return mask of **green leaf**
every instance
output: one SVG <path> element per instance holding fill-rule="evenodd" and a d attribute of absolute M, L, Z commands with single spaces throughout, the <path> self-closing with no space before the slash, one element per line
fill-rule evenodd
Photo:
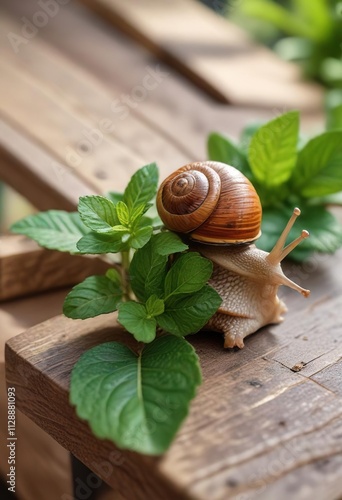
<path fill-rule="evenodd" d="M 209 279 L 212 273 L 213 266 L 211 261 L 201 256 L 196 252 L 189 252 L 179 257 L 172 266 L 165 278 L 165 296 L 168 297 L 172 295 L 196 292 L 202 288 Z"/>
<path fill-rule="evenodd" d="M 130 221 L 130 214 L 127 205 L 123 201 L 119 201 L 116 206 L 117 217 L 118 217 L 120 224 L 127 227 Z"/>
<path fill-rule="evenodd" d="M 127 233 L 118 233 L 110 235 L 106 234 L 100 234 L 91 232 L 82 238 L 77 242 L 77 247 L 80 253 L 85 254 L 94 254 L 115 253 L 126 249 L 126 245 L 122 241 L 122 236 Z"/>
<path fill-rule="evenodd" d="M 240 8 L 242 13 L 253 18 L 265 21 L 269 23 L 273 26 L 288 34 L 298 36 L 315 40 L 317 37 L 316 28 L 311 27 L 310 23 L 308 23 L 306 19 L 302 19 L 294 13 L 290 12 L 283 7 L 270 0 L 249 0 L 246 2 L 242 2 Z"/>
<path fill-rule="evenodd" d="M 291 232 L 288 238 L 288 243 L 300 235 L 302 229 L 308 230 L 311 236 L 301 243 L 299 247 L 288 256 L 297 260 L 304 260 L 314 251 L 329 253 L 336 251 L 342 244 L 342 227 L 331 213 L 321 206 L 311 206 L 301 205 L 302 213 Z M 266 251 L 270 251 L 273 247 L 278 239 L 283 229 L 286 225 L 292 213 L 293 208 L 284 208 L 277 211 L 270 209 L 263 210 L 262 232 L 262 236 L 258 239 L 257 246 Z"/>
<path fill-rule="evenodd" d="M 17 222 L 11 226 L 11 231 L 15 233 L 22 234 L 29 237 L 34 240 L 43 247 L 54 250 L 58 250 L 62 252 L 79 253 L 76 244 L 81 237 L 89 232 L 82 222 L 77 212 L 70 213 L 63 211 L 51 210 L 29 216 Z"/>
<path fill-rule="evenodd" d="M 119 307 L 118 321 L 124 326 L 127 331 L 134 335 L 135 339 L 145 343 L 149 343 L 153 341 L 156 335 L 156 328 L 157 324 L 155 319 L 149 316 L 144 305 L 132 301 L 121 303 Z"/>
<path fill-rule="evenodd" d="M 283 184 L 289 179 L 294 168 L 297 156 L 297 147 L 299 124 L 299 113 L 294 111 L 285 114 L 275 119 L 260 127 L 252 138 L 250 143 L 248 156 L 251 168 L 256 179 L 264 185 L 269 188 Z"/>
<path fill-rule="evenodd" d="M 75 286 L 67 296 L 64 302 L 63 309 L 64 316 L 74 319 L 85 319 L 112 312 L 116 310 L 119 302 L 122 298 L 122 292 L 120 286 L 105 276 L 92 276 L 87 278 L 81 283 Z"/>
<path fill-rule="evenodd" d="M 137 206 L 142 204 L 144 205 L 152 199 L 156 194 L 158 183 L 158 166 L 154 163 L 146 165 L 137 171 L 132 177 L 124 193 L 123 200 L 131 211 Z"/>
<path fill-rule="evenodd" d="M 106 233 L 111 231 L 113 226 L 118 225 L 119 223 L 114 203 L 102 196 L 83 196 L 79 200 L 78 210 L 81 218 L 85 225 L 94 231 L 101 233 Z"/>
<path fill-rule="evenodd" d="M 130 265 L 129 271 L 131 282 L 131 286 L 133 291 L 139 300 L 146 301 L 150 295 L 156 294 L 157 296 L 161 296 L 163 292 L 163 285 L 166 273 L 168 259 L 167 255 L 159 255 L 154 249 L 153 241 L 155 237 L 151 237 L 153 238 L 143 247 L 135 252 Z"/>
<path fill-rule="evenodd" d="M 158 323 L 165 331 L 178 335 L 186 335 L 190 333 L 194 333 L 201 329 L 213 315 L 221 304 L 222 300 L 218 293 L 206 284 L 202 289 L 195 293 L 190 295 L 179 295 L 170 297 L 165 304 L 165 312 L 156 318 Z"/>
<path fill-rule="evenodd" d="M 129 241 L 132 248 L 137 249 L 142 248 L 150 239 L 152 235 L 153 231 L 153 230 L 152 226 L 143 226 L 134 232 Z"/>
<path fill-rule="evenodd" d="M 165 231 L 154 236 L 153 239 L 153 247 L 156 252 L 160 255 L 170 255 L 174 253 L 182 252 L 188 249 L 188 245 L 182 242 L 181 238 L 175 233 L 169 231 Z"/>
<path fill-rule="evenodd" d="M 153 205 L 149 204 L 141 204 L 136 206 L 131 210 L 130 217 L 130 221 L 132 224 L 136 222 L 138 220 L 140 224 L 141 218 L 141 216 Z"/>
<path fill-rule="evenodd" d="M 187 416 L 190 402 L 195 395 L 198 386 L 201 382 L 201 374 L 198 359 L 192 346 L 183 338 L 172 336 L 163 336 L 147 346 L 137 355 L 127 347 L 116 342 L 111 342 L 96 346 L 82 355 L 72 371 L 70 395 L 71 404 L 76 405 L 76 411 L 79 417 L 88 421 L 93 432 L 99 438 L 112 440 L 117 447 L 151 455 L 159 455 L 167 450 L 183 420 Z"/>
<path fill-rule="evenodd" d="M 301 193 L 305 197 L 316 197 L 334 193 L 342 190 L 342 131 L 330 131 L 322 134 L 310 140 L 300 152 L 298 156 L 297 166 L 294 172 L 292 185 L 296 191 Z"/>
<path fill-rule="evenodd" d="M 251 172 L 246 158 L 236 145 L 231 142 L 228 138 L 218 133 L 211 133 L 208 138 L 208 142 L 207 146 L 208 150 L 208 155 L 210 160 L 225 163 L 234 167 L 239 170 L 246 175 L 250 176 Z"/>
<path fill-rule="evenodd" d="M 263 124 L 259 122 L 257 123 L 252 123 L 246 126 L 242 131 L 240 137 L 240 147 L 242 151 L 246 154 L 247 154 L 249 148 L 250 142 L 252 138 L 257 131 Z"/>
<path fill-rule="evenodd" d="M 116 285 L 121 286 L 122 280 L 122 278 L 120 274 L 116 269 L 112 268 L 111 268 L 107 270 L 105 276 L 116 284 Z"/>
<path fill-rule="evenodd" d="M 160 300 L 156 295 L 151 295 L 146 302 L 145 306 L 147 311 L 148 316 L 157 316 L 163 313 L 165 308 L 164 302 L 161 298 Z"/>
<path fill-rule="evenodd" d="M 327 130 L 331 130 L 342 129 L 342 91 L 338 88 L 327 93 L 326 102 L 326 115 L 327 119 L 326 128 Z"/>

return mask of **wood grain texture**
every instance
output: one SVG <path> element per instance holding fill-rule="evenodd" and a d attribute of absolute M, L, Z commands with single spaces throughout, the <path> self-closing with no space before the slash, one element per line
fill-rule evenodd
<path fill-rule="evenodd" d="M 135 135 L 128 146 L 133 150 L 139 146 L 146 134 L 145 130 L 136 131 L 135 120 L 141 120 L 147 128 L 151 128 L 155 135 L 154 140 L 145 142 L 145 147 L 150 147 L 150 152 L 145 160 L 160 159 L 160 166 L 169 172 L 180 165 L 176 164 L 178 159 L 167 153 L 161 159 L 160 150 L 165 143 L 160 137 L 164 138 L 187 158 L 186 161 L 206 158 L 206 138 L 209 132 L 217 130 L 237 138 L 243 126 L 252 121 L 266 120 L 279 115 L 280 109 L 266 110 L 262 108 L 252 109 L 227 106 L 213 102 L 212 99 L 178 75 L 174 70 L 149 53 L 141 46 L 128 39 L 106 23 L 96 22 L 87 8 L 71 3 L 61 9 L 56 18 L 51 20 L 47 30 L 41 30 L 33 40 L 16 55 L 16 61 L 22 60 L 22 65 L 26 67 L 25 59 L 29 58 L 30 47 L 35 45 L 35 40 L 42 40 L 52 47 L 52 54 L 58 51 L 78 69 L 78 73 L 87 72 L 86 82 L 96 81 L 106 88 L 103 99 L 96 97 L 100 104 L 92 103 L 91 107 L 101 106 L 101 102 L 110 94 L 111 100 L 107 102 L 107 110 L 110 110 L 109 118 L 116 123 L 119 117 L 120 134 L 124 135 L 126 129 Z M 147 74 L 147 68 L 157 69 L 168 75 L 157 87 L 149 92 L 145 99 L 132 108 L 126 106 L 130 114 L 121 120 L 124 115 L 119 106 L 113 110 L 111 105 L 114 100 L 121 100 L 123 96 L 130 96 L 135 87 L 142 84 Z M 23 14 L 29 19 L 35 12 L 35 2 L 22 3 L 18 0 L 2 0 L 6 7 L 5 18 L 17 22 Z M 87 112 L 87 106 L 81 103 L 77 107 L 78 111 Z M 73 37 L 64 37 L 65 30 L 73 32 Z M 60 84 L 59 93 L 65 94 L 65 85 Z M 310 127 L 315 122 L 310 114 Z M 317 116 L 318 121 L 322 123 L 322 116 Z M 12 49 L 7 46 L 7 53 Z M 78 93 L 84 98 L 84 93 Z M 165 152 L 170 151 L 168 147 Z"/>
<path fill-rule="evenodd" d="M 76 284 L 82 281 L 88 276 L 98 274 L 104 274 L 110 265 L 101 259 L 82 256 L 77 256 L 41 248 L 33 241 L 19 235 L 0 236 L 0 301 L 3 301 L 35 293 Z"/>
<path fill-rule="evenodd" d="M 162 59 L 176 68 L 213 96 L 222 102 L 239 105 L 271 107 L 284 106 L 292 108 L 307 109 L 321 106 L 323 93 L 317 85 L 301 82 L 298 67 L 281 61 L 269 50 L 253 43 L 241 29 L 217 15 L 199 3 L 192 0 L 178 0 L 171 2 L 167 0 L 133 0 L 127 3 L 116 0 L 82 0 L 85 4 L 141 42 Z"/>
<path fill-rule="evenodd" d="M 144 163 L 143 159 L 132 152 L 118 141 L 111 138 L 103 137 L 96 146 L 84 137 L 84 133 L 93 133 L 92 124 L 87 120 L 75 115 L 72 110 L 67 108 L 59 101 L 48 93 L 29 75 L 23 72 L 19 66 L 13 66 L 3 59 L 0 63 L 0 69 L 2 76 L 0 83 L 0 91 L 3 97 L 0 103 L 0 111 L 5 118 L 16 127 L 25 131 L 32 141 L 42 144 L 59 162 L 65 163 L 76 172 L 79 177 L 92 186 L 93 190 L 102 191 L 108 189 L 108 185 L 115 183 L 118 190 L 123 189 L 132 173 Z M 107 167 L 107 176 L 102 173 L 111 158 L 111 165 L 115 164 L 115 169 Z M 35 126 L 32 128 L 32 119 L 35 115 L 40 118 L 35 119 Z"/>
<path fill-rule="evenodd" d="M 86 423 L 78 421 L 68 402 L 68 386 L 71 367 L 85 350 L 98 343 L 111 340 L 132 341 L 115 323 L 115 314 L 83 322 L 75 322 L 59 317 L 44 323 L 9 341 L 6 350 L 8 383 L 17 386 L 18 408 L 104 478 L 114 489 L 127 498 L 168 498 L 177 493 L 177 498 L 209 499 L 287 498 L 292 495 L 298 500 L 311 499 L 318 491 L 320 500 L 332 500 L 342 494 L 341 465 L 342 443 L 342 397 L 335 380 L 340 376 L 340 362 L 331 357 L 332 353 L 341 353 L 342 343 L 339 311 L 342 306 L 342 286 L 339 278 L 335 283 L 333 277 L 342 269 L 341 253 L 327 260 L 305 279 L 305 286 L 311 287 L 320 273 L 325 274 L 326 284 L 330 282 L 337 298 L 328 301 L 323 299 L 329 290 L 324 285 L 315 289 L 311 299 L 299 299 L 294 291 L 286 290 L 285 297 L 289 310 L 284 324 L 265 328 L 247 339 L 245 350 L 223 350 L 221 335 L 203 332 L 189 338 L 200 356 L 204 379 L 204 383 L 192 405 L 190 414 L 169 451 L 160 460 L 118 450 L 110 443 L 93 439 Z M 302 371 L 294 372 L 291 365 L 303 359 L 306 363 Z M 109 467 L 110 475 L 99 464 L 108 463 L 111 456 L 117 465 Z M 44 403 L 47 396 L 51 404 L 48 408 Z"/>
<path fill-rule="evenodd" d="M 20 500 L 45 500 L 48 491 L 49 500 L 60 500 L 63 494 L 72 494 L 72 490 L 69 453 L 59 445 L 41 429 L 18 410 L 16 417 L 16 429 L 18 441 L 16 471 L 17 475 L 16 492 Z M 6 341 L 22 332 L 26 329 L 61 313 L 64 298 L 70 289 L 63 289 L 56 291 L 19 299 L 0 304 L 0 339 L 1 343 L 0 356 L 0 437 L 1 441 L 0 450 L 1 455 L 0 468 L 1 477 L 5 478 L 8 471 L 6 444 L 7 440 L 7 396 L 5 376 L 4 347 Z"/>
<path fill-rule="evenodd" d="M 101 136 L 114 139 L 126 145 L 128 149 L 145 159 L 152 159 L 160 163 L 162 169 L 169 165 L 180 164 L 187 161 L 187 157 L 155 128 L 150 126 L 142 119 L 133 113 L 134 107 L 124 115 L 113 111 L 114 94 L 120 90 L 115 83 L 110 90 L 97 79 L 92 73 L 81 68 L 51 45 L 37 37 L 30 42 L 29 47 L 24 47 L 16 54 L 4 45 L 0 46 L 0 53 L 1 57 L 15 67 L 19 66 L 24 73 L 30 75 L 42 89 L 57 101 L 63 101 L 65 107 L 69 109 L 76 115 L 84 117 L 92 124 L 91 128 L 83 130 L 83 138 L 90 137 L 96 142 L 101 142 Z M 14 16 L 4 12 L 0 21 L 0 28 L 5 32 L 17 32 L 21 27 Z M 146 93 L 146 97 L 159 84 L 146 74 L 148 88 L 140 90 Z M 103 176 L 113 168 L 111 163 L 102 170 Z M 132 105 L 138 106 L 138 101 Z M 82 156 L 82 150 L 77 153 Z"/>
<path fill-rule="evenodd" d="M 0 114 L 0 178 L 26 198 L 39 210 L 45 210 L 55 208 L 71 211 L 76 209 L 79 197 L 86 194 L 92 194 L 96 192 L 93 187 L 77 176 L 64 164 L 39 145 L 34 143 L 23 131 L 10 124 Z"/>

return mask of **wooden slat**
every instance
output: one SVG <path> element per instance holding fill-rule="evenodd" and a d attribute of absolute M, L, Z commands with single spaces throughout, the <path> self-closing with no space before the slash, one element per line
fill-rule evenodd
<path fill-rule="evenodd" d="M 37 144 L 32 141 L 20 130 L 10 125 L 0 117 L 0 179 L 10 185 L 31 202 L 38 210 L 45 210 L 55 208 L 71 211 L 76 209 L 79 196 L 97 193 L 93 186 L 81 179 L 68 167 Z"/>
<path fill-rule="evenodd" d="M 31 240 L 19 235 L 0 236 L 0 302 L 34 293 L 46 291 L 52 289 L 76 284 L 82 281 L 88 276 L 96 274 L 104 274 L 110 265 L 99 258 L 79 256 L 43 249 Z"/>
<path fill-rule="evenodd" d="M 113 112 L 112 107 L 115 93 L 121 93 L 121 89 L 114 85 L 110 91 L 88 71 L 84 70 L 45 42 L 37 37 L 30 42 L 29 47 L 24 47 L 16 54 L 4 45 L 0 46 L 0 56 L 12 66 L 18 66 L 27 73 L 48 93 L 57 101 L 62 99 L 64 104 L 76 115 L 84 117 L 92 123 L 92 128 L 108 138 L 112 137 L 121 143 L 126 145 L 128 149 L 142 158 L 157 161 L 162 167 L 185 163 L 189 158 L 169 141 L 160 134 L 154 127 L 150 127 L 145 121 L 140 119 L 133 113 L 134 109 L 128 110 L 125 114 Z M 5 32 L 17 32 L 20 28 L 19 23 L 11 16 L 4 12 L 0 20 L 0 28 Z M 146 97 L 159 84 L 153 78 L 148 81 L 153 88 L 146 91 Z M 98 138 L 94 131 L 94 139 Z M 113 164 L 106 169 L 113 168 Z"/>
<path fill-rule="evenodd" d="M 322 103 L 323 92 L 317 85 L 299 82 L 299 69 L 280 60 L 268 50 L 251 42 L 242 30 L 218 16 L 194 0 L 178 0 L 171 2 L 167 0 L 133 0 L 128 3 L 117 0 L 82 0 L 85 4 L 108 19 L 142 43 L 167 62 L 174 66 L 221 102 L 231 102 L 239 105 L 271 107 L 284 106 L 292 108 L 307 109 L 319 108 Z"/>
<path fill-rule="evenodd" d="M 268 327 L 247 339 L 245 349 L 238 351 L 223 350 L 221 335 L 203 332 L 190 339 L 199 354 L 204 376 L 204 383 L 191 407 L 190 414 L 169 451 L 159 460 L 116 450 L 113 444 L 93 439 L 86 424 L 78 420 L 68 403 L 68 389 L 70 370 L 83 351 L 94 345 L 109 340 L 133 340 L 118 327 L 113 328 L 114 316 L 76 323 L 61 317 L 42 324 L 9 341 L 6 352 L 8 382 L 17 386 L 18 408 L 101 475 L 98 464 L 112 452 L 118 453 L 122 464 L 104 479 L 127 498 L 170 498 L 178 492 L 177 498 L 207 499 L 220 500 L 231 498 L 275 498 L 287 498 L 290 491 L 296 491 L 296 500 L 309 500 L 319 490 L 320 500 L 333 500 L 332 492 L 342 495 L 342 481 L 340 475 L 342 444 L 340 425 L 342 416 L 341 393 L 337 390 L 333 368 L 335 360 L 326 356 L 342 350 L 341 326 L 338 312 L 342 306 L 342 290 L 340 280 L 333 277 L 339 275 L 342 262 L 340 254 L 327 260 L 313 272 L 307 272 L 304 283 L 314 291 L 311 299 L 301 299 L 291 290 L 286 290 L 286 300 L 289 310 L 284 324 Z M 302 371 L 294 372 L 291 364 L 301 360 L 304 352 L 306 364 Z M 326 301 L 327 284 L 331 283 L 335 299 Z M 50 408 L 43 407 L 41 399 L 47 395 L 54 405 Z M 321 274 L 325 276 L 319 287 L 312 288 Z M 315 376 L 309 370 L 319 357 L 321 364 L 315 366 Z M 287 362 L 282 356 L 285 350 L 293 355 Z M 295 265 L 293 273 L 305 270 Z M 20 374 L 24 366 L 26 375 L 25 380 Z"/>
<path fill-rule="evenodd" d="M 13 66 L 1 59 L 0 68 L 2 76 L 0 82 L 0 90 L 2 97 L 0 104 L 0 113 L 16 127 L 30 137 L 34 142 L 39 143 L 61 162 L 66 162 L 69 167 L 74 169 L 79 177 L 83 179 L 97 190 L 104 191 L 112 184 L 114 189 L 120 190 L 124 188 L 131 174 L 144 163 L 143 159 L 132 153 L 118 141 L 104 137 L 97 146 L 85 145 L 86 149 L 83 154 L 82 149 L 84 142 L 84 131 L 93 131 L 92 124 L 76 116 L 59 101 L 44 91 L 37 82 L 32 79 L 17 67 Z M 32 116 L 37 116 L 33 128 L 32 123 Z"/>
<path fill-rule="evenodd" d="M 215 130 L 237 137 L 243 126 L 252 121 L 265 120 L 276 116 L 282 109 L 270 110 L 238 108 L 216 104 L 206 95 L 178 75 L 173 69 L 166 66 L 140 46 L 123 36 L 104 23 L 94 23 L 93 18 L 87 9 L 79 5 L 70 3 L 62 9 L 55 18 L 50 20 L 49 29 L 41 30 L 28 46 L 22 46 L 17 56 L 18 61 L 23 54 L 23 64 L 25 65 L 25 52 L 29 53 L 31 44 L 37 39 L 42 39 L 59 51 L 67 58 L 104 84 L 113 98 L 106 108 L 110 108 L 113 99 L 120 99 L 122 95 L 129 94 L 136 85 L 141 85 L 147 73 L 147 67 L 169 73 L 167 78 L 130 112 L 129 117 L 122 120 L 124 128 L 132 116 L 139 118 L 156 133 L 156 137 L 163 136 L 168 143 L 172 144 L 189 159 L 206 159 L 206 138 L 208 133 Z M 23 14 L 30 19 L 36 10 L 34 2 L 23 3 L 18 0 L 3 0 L 12 18 L 19 19 Z M 177 160 L 170 157 L 166 159 L 166 169 L 175 168 Z M 153 144 L 159 144 L 159 140 L 151 142 L 151 156 L 157 160 Z M 73 38 L 63 36 L 66 30 L 73 33 Z M 114 121 L 118 115 L 113 111 L 110 117 Z M 151 161 L 150 154 L 145 161 Z M 131 141 L 130 148 L 136 147 Z M 162 160 L 161 167 L 165 166 Z M 11 50 L 9 45 L 6 50 Z"/>

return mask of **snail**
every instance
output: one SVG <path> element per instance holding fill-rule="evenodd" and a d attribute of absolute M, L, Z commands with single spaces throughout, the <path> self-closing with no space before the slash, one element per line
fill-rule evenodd
<path fill-rule="evenodd" d="M 280 263 L 301 241 L 310 235 L 304 229 L 300 236 L 285 247 L 286 238 L 301 210 L 295 208 L 290 219 L 274 247 L 270 253 L 257 248 L 253 242 L 260 236 L 262 212 L 259 196 L 250 181 L 239 171 L 233 167 L 219 162 L 206 161 L 190 163 L 179 169 L 166 178 L 159 188 L 157 196 L 157 209 L 166 228 L 187 237 L 191 251 L 196 251 L 213 262 L 213 272 L 209 284 L 221 295 L 222 305 L 207 324 L 206 328 L 224 333 L 224 348 L 244 347 L 244 338 L 266 325 L 283 321 L 283 315 L 287 310 L 285 304 L 277 295 L 279 285 L 285 285 L 301 293 L 306 298 L 311 292 L 299 286 L 284 275 Z"/>

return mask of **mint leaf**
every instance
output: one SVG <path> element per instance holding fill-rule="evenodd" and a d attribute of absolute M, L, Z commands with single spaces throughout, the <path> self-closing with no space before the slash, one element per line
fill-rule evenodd
<path fill-rule="evenodd" d="M 255 178 L 265 186 L 269 188 L 274 186 L 278 186 L 284 183 L 289 179 L 294 168 L 297 156 L 297 147 L 299 124 L 299 113 L 294 110 L 277 118 L 260 127 L 253 136 L 250 143 L 248 155 L 250 165 Z"/>
<path fill-rule="evenodd" d="M 299 247 L 289 254 L 289 257 L 299 261 L 307 258 L 313 251 L 324 252 L 335 252 L 342 244 L 342 227 L 331 213 L 321 206 L 313 206 L 301 205 L 302 212 L 294 228 L 292 229 L 288 238 L 288 243 L 300 235 L 302 229 L 308 230 L 311 236 L 301 243 Z M 265 209 L 263 212 L 262 229 L 262 234 L 257 243 L 258 247 L 266 251 L 270 251 L 273 247 L 278 239 L 283 229 L 286 225 L 292 213 L 293 208 L 284 208 L 279 210 Z"/>
<path fill-rule="evenodd" d="M 130 221 L 132 224 L 136 222 L 138 220 L 140 224 L 141 218 L 141 216 L 153 205 L 149 204 L 138 204 L 140 205 L 136 205 L 131 211 L 129 217 L 130 217 Z"/>
<path fill-rule="evenodd" d="M 243 153 L 239 150 L 238 146 L 234 145 L 228 138 L 218 133 L 211 133 L 208 138 L 208 142 L 207 146 L 208 150 L 208 156 L 210 160 L 221 162 L 233 166 L 246 175 L 250 178 L 251 172 L 247 160 Z"/>
<path fill-rule="evenodd" d="M 170 231 L 166 231 L 158 234 L 154 236 L 153 241 L 153 246 L 155 251 L 160 255 L 170 255 L 174 253 L 182 252 L 190 248 L 186 244 L 182 242 L 181 238 L 176 234 Z"/>
<path fill-rule="evenodd" d="M 186 335 L 190 333 L 194 333 L 201 329 L 213 315 L 221 304 L 222 300 L 218 293 L 207 284 L 202 289 L 191 295 L 179 295 L 170 297 L 166 302 L 165 307 L 165 312 L 157 318 L 158 325 L 162 327 L 165 331 L 178 335 Z"/>
<path fill-rule="evenodd" d="M 331 194 L 342 190 L 342 131 L 333 131 L 324 133 L 310 140 L 300 152 L 298 156 L 297 166 L 293 174 L 293 186 L 295 190 L 305 197 L 316 197 Z"/>
<path fill-rule="evenodd" d="M 126 249 L 126 244 L 122 240 L 123 235 L 128 233 L 118 233 L 110 235 L 106 234 L 100 234 L 91 232 L 82 238 L 77 242 L 77 247 L 80 253 L 85 254 L 94 254 L 115 253 Z"/>
<path fill-rule="evenodd" d="M 133 210 L 137 206 L 142 204 L 144 205 L 152 199 L 156 194 L 158 183 L 158 166 L 154 163 L 146 165 L 137 171 L 132 177 L 124 193 L 123 200 L 128 206 L 129 210 Z"/>
<path fill-rule="evenodd" d="M 262 125 L 262 123 L 258 122 L 260 123 L 252 123 L 246 126 L 242 131 L 240 135 L 240 149 L 247 155 L 248 151 L 251 140 L 253 136 L 256 132 Z"/>
<path fill-rule="evenodd" d="M 156 295 L 151 295 L 146 302 L 145 307 L 146 307 L 147 313 L 150 316 L 157 316 L 163 313 L 165 308 L 163 300 L 158 298 Z"/>
<path fill-rule="evenodd" d="M 118 318 L 119 323 L 123 325 L 127 331 L 134 335 L 135 339 L 145 343 L 149 343 L 153 341 L 156 335 L 156 328 L 157 324 L 155 319 L 149 316 L 144 305 L 138 303 L 133 301 L 125 302 L 120 304 Z"/>
<path fill-rule="evenodd" d="M 101 233 L 106 233 L 112 230 L 112 227 L 119 224 L 119 221 L 116 212 L 115 205 L 108 199 L 102 196 L 84 196 L 79 199 L 78 211 L 82 220 L 86 226 L 95 231 Z"/>
<path fill-rule="evenodd" d="M 311 236 L 301 244 L 301 249 L 309 249 L 324 253 L 331 253 L 336 251 L 342 244 L 342 226 L 332 214 L 322 206 L 310 207 L 312 206 L 302 206 L 302 214 L 300 218 L 302 227 L 308 230 Z"/>
<path fill-rule="evenodd" d="M 119 201 L 116 206 L 116 210 L 117 216 L 121 225 L 125 226 L 129 226 L 128 225 L 130 221 L 130 214 L 127 205 L 123 201 Z"/>
<path fill-rule="evenodd" d="M 62 252 L 79 253 L 76 244 L 81 237 L 89 232 L 80 219 L 78 212 L 69 213 L 64 211 L 52 210 L 29 216 L 17 222 L 11 226 L 11 231 L 15 233 L 22 234 L 29 237 L 34 240 L 43 247 L 54 250 L 58 250 Z"/>
<path fill-rule="evenodd" d="M 326 125 L 326 130 L 331 130 L 342 129 L 342 94 L 340 89 L 335 89 L 327 92 L 325 97 Z"/>
<path fill-rule="evenodd" d="M 87 278 L 81 283 L 75 286 L 67 296 L 64 302 L 63 309 L 64 316 L 74 319 L 85 319 L 112 312 L 116 310 L 118 304 L 122 298 L 122 292 L 120 286 L 105 276 L 92 276 Z"/>
<path fill-rule="evenodd" d="M 172 295 L 195 292 L 202 288 L 209 279 L 212 273 L 213 266 L 211 261 L 201 256 L 196 252 L 189 252 L 179 257 L 172 266 L 165 278 L 165 296 L 168 297 Z"/>
<path fill-rule="evenodd" d="M 195 396 L 197 387 L 201 382 L 201 374 L 198 359 L 191 345 L 184 338 L 172 336 L 163 336 L 147 346 L 137 355 L 127 347 L 117 342 L 111 342 L 96 346 L 82 355 L 72 371 L 70 395 L 71 404 L 76 405 L 76 411 L 79 417 L 88 421 L 93 432 L 99 438 L 112 440 L 119 448 L 128 449 L 150 455 L 157 455 L 165 452 L 170 445 L 177 431 L 188 412 L 190 400 Z"/>
<path fill-rule="evenodd" d="M 160 297 L 163 293 L 163 285 L 166 274 L 168 258 L 167 255 L 161 255 L 156 252 L 154 248 L 154 236 L 143 248 L 136 251 L 132 259 L 129 270 L 131 285 L 133 291 L 139 300 L 146 301 L 150 295 L 155 294 Z"/>
<path fill-rule="evenodd" d="M 121 286 L 122 279 L 120 274 L 116 269 L 112 268 L 107 270 L 105 276 L 116 284 L 116 285 Z"/>
<path fill-rule="evenodd" d="M 130 241 L 130 246 L 135 249 L 138 249 L 143 247 L 150 239 L 152 235 L 153 231 L 153 230 L 152 226 L 144 226 L 134 231 L 134 232 L 131 237 L 129 241 Z"/>

